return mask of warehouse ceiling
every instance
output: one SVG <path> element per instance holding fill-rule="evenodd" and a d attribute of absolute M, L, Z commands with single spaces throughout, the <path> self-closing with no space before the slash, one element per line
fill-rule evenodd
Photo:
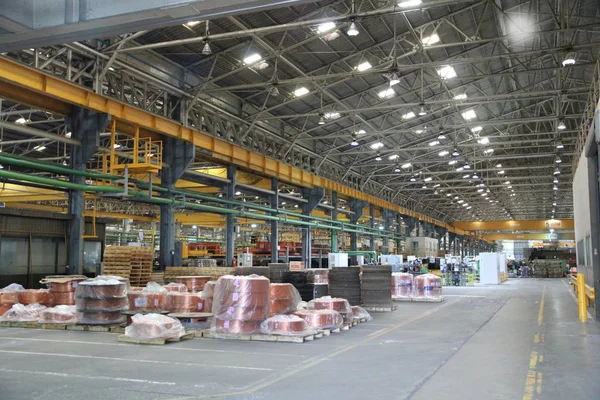
<path fill-rule="evenodd" d="M 446 222 L 476 220 L 572 218 L 572 177 L 580 124 L 596 69 L 600 40 L 600 7 L 596 0 L 568 1 L 564 0 L 402 1 L 344 1 L 306 3 L 254 13 L 184 23 L 111 37 L 3 53 L 9 57 L 145 109 L 172 118 L 232 142 Z M 18 119 L 21 126 L 67 134 L 64 119 L 5 101 L 1 110 L 3 151 L 63 162 L 68 156 L 68 146 L 51 140 L 23 141 L 36 135 L 11 128 Z"/>

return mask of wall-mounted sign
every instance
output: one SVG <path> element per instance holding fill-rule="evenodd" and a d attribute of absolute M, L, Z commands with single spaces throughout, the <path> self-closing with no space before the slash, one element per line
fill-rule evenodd
<path fill-rule="evenodd" d="M 562 221 L 560 220 L 546 220 L 545 223 L 546 228 L 548 229 L 552 228 L 553 229 L 558 229 L 562 228 Z"/>

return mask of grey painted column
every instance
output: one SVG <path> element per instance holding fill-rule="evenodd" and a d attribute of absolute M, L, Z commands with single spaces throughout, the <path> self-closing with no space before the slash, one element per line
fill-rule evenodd
<path fill-rule="evenodd" d="M 332 221 L 337 221 L 337 213 L 338 215 L 337 206 L 337 192 L 332 190 L 331 195 L 331 203 L 332 207 L 331 216 Z M 334 253 L 338 252 L 339 246 L 338 247 L 337 235 L 337 231 L 332 229 L 331 234 L 331 251 Z"/>
<path fill-rule="evenodd" d="M 446 252 L 447 250 L 447 238 L 448 234 L 447 229 L 445 233 L 444 232 L 443 241 L 443 251 Z"/>
<path fill-rule="evenodd" d="M 271 243 L 271 263 L 279 263 L 278 254 L 278 221 L 271 221 L 271 237 L 270 235 Z M 271 195 L 271 208 L 277 209 L 279 204 L 279 197 L 278 186 L 279 180 L 276 178 L 271 178 L 271 190 L 273 191 L 273 195 Z M 274 213 L 272 214 L 275 216 L 278 214 Z"/>
<path fill-rule="evenodd" d="M 72 138 L 80 141 L 82 145 L 71 145 L 70 167 L 75 170 L 83 172 L 86 168 L 86 163 L 100 146 L 99 134 L 104 131 L 110 119 L 109 115 L 77 107 L 73 107 L 72 111 L 67 120 L 68 125 L 71 131 Z M 70 217 L 68 241 L 68 254 L 69 274 L 83 274 L 83 238 L 85 227 L 84 211 L 85 207 L 84 193 L 80 191 L 70 190 L 68 194 L 68 206 Z M 81 176 L 70 176 L 69 181 L 76 184 L 85 184 L 86 178 Z"/>
<path fill-rule="evenodd" d="M 382 214 L 384 222 L 384 232 L 389 232 L 390 222 L 392 215 L 391 211 L 387 209 L 383 209 Z M 389 238 L 387 237 L 383 237 L 382 242 L 382 246 L 381 253 L 384 254 L 389 254 Z"/>
<path fill-rule="evenodd" d="M 398 237 L 396 240 L 396 254 L 400 254 L 401 250 L 401 240 L 399 236 L 401 235 L 402 223 L 402 217 L 400 213 L 396 213 L 396 234 Z"/>
<path fill-rule="evenodd" d="M 302 188 L 303 197 L 309 201 L 302 205 L 302 213 L 305 215 L 311 215 L 316 206 L 320 203 L 324 196 L 324 189 L 316 187 L 311 189 Z M 311 268 L 312 250 L 312 228 L 308 226 L 304 226 L 302 229 L 302 259 L 305 263 L 305 268 Z"/>
<path fill-rule="evenodd" d="M 175 188 L 175 184 L 185 172 L 193 160 L 195 153 L 194 145 L 174 138 L 165 137 L 163 140 L 163 159 L 164 165 L 160 173 L 161 180 L 160 187 L 171 190 Z M 160 269 L 163 270 L 168 266 L 176 266 L 181 260 L 181 254 L 176 254 L 175 247 L 176 228 L 175 225 L 175 210 L 173 205 L 167 204 L 160 204 L 160 219 L 159 230 L 160 234 L 159 249 L 159 261 Z M 163 193 L 161 197 L 170 199 L 174 197 L 172 193 Z"/>
<path fill-rule="evenodd" d="M 374 230 L 374 216 L 375 208 L 373 204 L 369 204 L 369 217 L 370 215 L 369 227 Z M 375 236 L 371 233 L 369 240 L 369 244 L 370 242 L 369 248 L 371 251 L 375 251 Z"/>
<path fill-rule="evenodd" d="M 364 208 L 369 204 L 365 201 L 361 200 L 351 199 L 350 204 L 350 210 L 354 213 L 350 215 L 350 222 L 353 224 L 358 224 L 358 220 L 362 217 Z M 358 234 L 355 232 L 350 232 L 350 251 L 357 251 L 358 238 Z M 351 265 L 357 265 L 357 256 L 350 256 L 349 259 Z"/>
<path fill-rule="evenodd" d="M 230 214 L 226 214 L 226 266 L 230 267 L 233 266 L 234 253 L 235 249 L 235 217 Z M 226 188 L 226 196 L 228 200 L 234 200 L 236 180 L 236 166 L 232 164 L 227 166 L 227 177 L 230 181 Z M 228 205 L 227 208 L 233 208 L 233 205 Z"/>

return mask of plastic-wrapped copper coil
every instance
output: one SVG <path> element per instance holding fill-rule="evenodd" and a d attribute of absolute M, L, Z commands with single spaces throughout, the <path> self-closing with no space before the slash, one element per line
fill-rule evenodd
<path fill-rule="evenodd" d="M 162 293 L 158 293 L 138 291 L 128 291 L 129 308 L 130 310 L 151 311 L 159 311 L 164 309 L 165 305 L 165 301 L 166 295 Z"/>
<path fill-rule="evenodd" d="M 0 290 L 0 306 L 6 306 L 10 309 L 11 306 L 17 303 L 19 303 L 19 292 L 17 291 L 4 291 Z"/>
<path fill-rule="evenodd" d="M 197 292 L 202 291 L 206 283 L 211 280 L 211 276 L 180 276 L 175 278 L 176 282 L 185 284 L 189 292 Z"/>
<path fill-rule="evenodd" d="M 283 300 L 284 299 L 294 299 L 294 286 L 289 283 L 270 283 L 270 295 L 271 299 Z"/>
<path fill-rule="evenodd" d="M 204 288 L 203 291 L 205 298 L 211 298 L 214 296 L 214 292 L 216 285 L 217 282 L 215 281 L 210 281 L 206 283 Z"/>
<path fill-rule="evenodd" d="M 343 323 L 343 319 L 342 315 L 338 312 L 333 310 L 301 310 L 294 312 L 294 314 L 304 319 L 309 326 L 316 329 L 333 329 L 339 327 Z"/>
<path fill-rule="evenodd" d="M 88 279 L 84 277 L 82 278 L 75 278 L 66 282 L 47 282 L 46 284 L 51 293 L 58 293 L 75 292 L 76 288 L 79 282 Z"/>
<path fill-rule="evenodd" d="M 122 310 L 127 309 L 128 305 L 128 301 L 127 297 L 123 298 L 99 299 L 85 299 L 75 298 L 75 304 L 78 311 L 87 312 L 98 312 L 102 311 L 111 312 L 119 312 Z"/>
<path fill-rule="evenodd" d="M 269 303 L 269 293 L 223 293 L 223 295 L 221 298 L 221 305 L 224 307 L 232 306 L 237 307 L 249 308 L 260 307 L 266 307 Z"/>
<path fill-rule="evenodd" d="M 173 282 L 163 286 L 168 292 L 188 292 L 188 290 L 187 286 L 183 283 L 177 283 Z"/>
<path fill-rule="evenodd" d="M 438 298 L 442 297 L 442 291 L 441 278 L 435 275 L 431 274 L 426 274 L 415 277 L 413 285 L 414 286 L 413 293 L 414 297 Z"/>
<path fill-rule="evenodd" d="M 59 310 L 55 308 L 49 308 L 40 312 L 40 321 L 43 321 L 43 323 L 54 323 L 61 324 L 70 323 L 77 323 L 75 312 L 71 313 L 63 310 Z"/>
<path fill-rule="evenodd" d="M 93 281 L 81 282 L 76 288 L 75 297 L 78 298 L 106 299 L 111 298 L 122 298 L 127 296 L 127 285 L 125 282 L 121 282 L 112 284 L 93 284 Z"/>
<path fill-rule="evenodd" d="M 230 307 L 228 308 L 221 308 L 217 314 L 219 319 L 224 320 L 254 321 L 264 321 L 268 316 L 268 307 L 245 308 L 235 307 Z"/>
<path fill-rule="evenodd" d="M 224 276 L 219 279 L 219 285 L 223 291 L 242 293 L 261 293 L 263 292 L 270 293 L 270 283 L 267 278 L 259 276 Z"/>
<path fill-rule="evenodd" d="M 51 293 L 52 297 L 52 301 L 54 305 L 74 305 L 75 303 L 75 293 L 74 291 L 72 292 L 53 292 Z"/>
<path fill-rule="evenodd" d="M 204 312 L 205 310 L 204 300 L 198 294 L 194 293 L 169 292 L 166 297 L 165 309 L 171 312 L 185 313 L 194 312 Z"/>
<path fill-rule="evenodd" d="M 409 273 L 392 273 L 392 296 L 394 297 L 407 298 L 412 296 L 413 287 L 413 275 Z"/>
<path fill-rule="evenodd" d="M 12 308 L 12 305 L 0 305 L 0 317 Z"/>
<path fill-rule="evenodd" d="M 304 319 L 300 318 L 290 318 L 290 320 L 286 320 L 268 319 L 266 322 L 267 327 L 269 332 L 273 334 L 287 335 L 300 333 L 305 332 L 308 328 L 307 323 Z"/>
<path fill-rule="evenodd" d="M 337 311 L 341 313 L 347 312 L 347 301 L 344 299 L 339 299 L 333 298 L 329 300 L 315 300 L 313 304 L 314 304 L 314 309 L 319 310 L 324 309 L 328 309 Z"/>
<path fill-rule="evenodd" d="M 218 333 L 228 333 L 233 334 L 256 333 L 260 332 L 261 321 L 253 321 L 231 320 L 224 320 L 216 319 L 215 324 L 215 331 Z"/>
<path fill-rule="evenodd" d="M 126 316 L 122 315 L 120 311 L 115 312 L 77 312 L 77 316 L 80 324 L 89 324 L 93 325 L 98 324 L 98 325 L 105 324 L 119 324 L 125 322 Z"/>
<path fill-rule="evenodd" d="M 19 303 L 26 305 L 36 303 L 43 305 L 48 306 L 52 305 L 52 295 L 48 289 L 27 289 L 19 292 Z"/>
<path fill-rule="evenodd" d="M 152 321 L 136 320 L 133 324 L 135 327 L 135 332 L 136 336 L 147 338 L 159 338 L 164 336 L 166 331 L 172 330 L 174 326 L 179 321 L 175 320 L 171 321 L 163 320 L 159 323 Z"/>
<path fill-rule="evenodd" d="M 292 302 L 294 302 L 290 299 L 285 299 L 281 300 L 271 300 L 270 303 L 270 316 L 272 316 L 288 312 L 292 306 Z"/>

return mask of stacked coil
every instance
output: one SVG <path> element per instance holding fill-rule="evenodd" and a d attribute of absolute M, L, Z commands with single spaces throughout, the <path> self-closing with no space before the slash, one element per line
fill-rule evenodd
<path fill-rule="evenodd" d="M 125 322 L 126 317 L 121 314 L 121 311 L 127 310 L 128 306 L 127 289 L 127 283 L 113 279 L 93 279 L 85 281 L 79 283 L 75 292 L 75 300 L 77 311 L 77 316 L 80 324 L 117 324 Z"/>
<path fill-rule="evenodd" d="M 278 314 L 285 314 L 296 310 L 298 303 L 301 301 L 300 296 L 294 286 L 288 283 L 270 283 L 270 315 L 271 317 Z"/>
<path fill-rule="evenodd" d="M 207 282 L 204 288 L 202 294 L 203 299 L 204 297 L 205 307 L 205 311 L 211 313 L 212 309 L 214 294 L 215 287 L 217 282 L 215 281 L 211 281 Z"/>
<path fill-rule="evenodd" d="M 269 317 L 269 309 L 270 283 L 267 278 L 255 275 L 249 276 L 235 276 L 227 275 L 222 277 L 217 281 L 213 301 L 213 318 L 212 327 L 214 332 L 218 334 L 239 334 L 256 333 L 260 331 L 261 323 Z"/>
<path fill-rule="evenodd" d="M 426 274 L 414 277 L 413 292 L 413 297 L 418 298 L 422 298 L 433 299 L 438 300 L 442 298 L 442 289 L 441 278 L 435 275 L 431 274 Z"/>
<path fill-rule="evenodd" d="M 286 336 L 295 336 L 306 335 L 314 332 L 304 319 L 295 315 L 278 315 L 268 319 L 261 324 L 261 333 L 266 334 L 270 334 Z"/>
<path fill-rule="evenodd" d="M 74 324 L 78 322 L 76 310 L 76 307 L 71 305 L 59 305 L 54 307 L 46 309 L 40 312 L 40 318 L 39 322 L 45 324 Z"/>
<path fill-rule="evenodd" d="M 52 306 L 52 295 L 48 289 L 27 289 L 19 292 L 19 303 L 25 305 L 37 303 L 41 305 L 48 306 Z"/>
<path fill-rule="evenodd" d="M 272 283 L 284 283 L 284 277 L 287 272 L 289 272 L 289 264 L 285 263 L 270 263 L 268 264 L 270 272 L 269 278 Z"/>
<path fill-rule="evenodd" d="M 311 309 L 318 310 L 332 310 L 340 313 L 343 318 L 343 322 L 346 324 L 351 322 L 353 316 L 351 306 L 346 299 L 338 298 L 324 297 L 326 298 L 319 298 L 314 300 L 309 303 Z"/>
<path fill-rule="evenodd" d="M 176 283 L 182 283 L 187 287 L 187 291 L 195 293 L 202 291 L 206 283 L 211 280 L 211 276 L 179 276 L 175 278 Z"/>
<path fill-rule="evenodd" d="M 55 275 L 53 276 L 48 276 L 40 282 L 46 284 L 51 294 L 53 305 L 75 305 L 75 291 L 78 283 L 87 279 L 85 276 L 79 276 Z"/>
<path fill-rule="evenodd" d="M 173 282 L 163 286 L 168 292 L 188 292 L 187 286 L 183 283 L 177 283 Z"/>
<path fill-rule="evenodd" d="M 394 272 L 396 273 L 392 273 L 392 298 L 409 298 L 412 296 L 413 288 L 413 275 L 409 273 Z"/>
<path fill-rule="evenodd" d="M 165 309 L 165 303 L 167 295 L 163 293 L 150 292 L 144 291 L 130 290 L 127 294 L 129 305 L 129 310 L 142 311 L 161 311 Z"/>
<path fill-rule="evenodd" d="M 169 292 L 166 296 L 165 309 L 173 313 L 182 313 L 203 312 L 207 309 L 203 298 L 200 293 L 178 292 Z"/>
<path fill-rule="evenodd" d="M 366 266 L 362 267 L 361 294 L 363 305 L 370 307 L 392 307 L 393 304 L 391 287 L 392 285 L 392 269 L 391 265 L 382 265 L 378 266 Z"/>
<path fill-rule="evenodd" d="M 340 328 L 343 324 L 343 319 L 342 315 L 338 312 L 334 310 L 324 309 L 318 310 L 299 310 L 293 313 L 303 319 L 304 319 L 309 326 L 313 328 L 318 330 L 323 329 L 333 329 Z"/>
<path fill-rule="evenodd" d="M 329 287 L 329 294 L 333 297 L 346 298 L 351 305 L 361 305 L 361 292 L 360 267 L 337 267 L 330 270 L 328 275 Z"/>
<path fill-rule="evenodd" d="M 19 291 L 8 291 L 0 290 L 0 316 L 1 316 L 11 309 L 13 305 L 19 303 Z"/>

